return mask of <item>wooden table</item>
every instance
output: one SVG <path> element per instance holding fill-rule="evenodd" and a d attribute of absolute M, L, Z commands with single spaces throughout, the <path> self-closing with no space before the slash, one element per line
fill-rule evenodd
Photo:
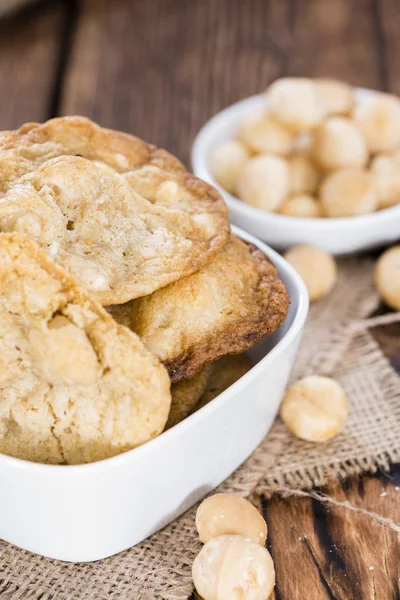
<path fill-rule="evenodd" d="M 42 121 L 53 116 L 67 114 L 84 114 L 107 126 L 132 132 L 170 150 L 188 164 L 191 143 L 200 126 L 214 113 L 232 102 L 263 90 L 271 80 L 284 75 L 336 76 L 357 85 L 384 89 L 400 94 L 400 2 L 396 0 L 98 0 L 67 1 L 56 0 L 36 4 L 0 22 L 0 129 L 13 128 L 28 120 Z M 258 501 L 268 522 L 270 547 L 277 570 L 276 600 L 392 600 L 400 598 L 399 584 L 400 568 L 398 536 L 365 517 L 340 508 L 328 510 L 318 502 L 309 499 L 269 500 L 259 496 Z M 328 486 L 324 491 L 400 522 L 400 466 L 393 465 L 391 475 L 382 473 Z M 395 366 L 400 367 L 400 326 L 375 329 L 376 336 Z"/>

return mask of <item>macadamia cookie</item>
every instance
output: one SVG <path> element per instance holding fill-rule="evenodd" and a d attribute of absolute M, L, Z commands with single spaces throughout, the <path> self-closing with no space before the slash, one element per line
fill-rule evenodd
<path fill-rule="evenodd" d="M 318 98 L 316 88 L 312 80 L 304 78 L 283 78 L 276 81 L 268 88 L 267 95 L 267 107 L 271 114 L 283 125 L 292 131 L 296 133 L 309 130 L 315 128 L 321 121 L 323 117 L 323 110 Z"/>
<path fill-rule="evenodd" d="M 386 304 L 395 310 L 400 310 L 400 246 L 396 245 L 386 251 L 382 254 L 377 262 L 375 270 L 375 282 L 379 294 Z"/>
<path fill-rule="evenodd" d="M 322 249 L 309 245 L 299 245 L 291 248 L 284 254 L 284 258 L 293 266 L 302 278 L 308 291 L 310 301 L 315 301 L 327 295 L 331 290 L 336 282 L 337 276 L 337 268 L 334 259 Z"/>
<path fill-rule="evenodd" d="M 393 95 L 381 93 L 373 93 L 363 101 L 357 104 L 354 111 L 354 118 L 357 126 L 363 135 L 369 150 L 372 154 L 392 151 L 400 146 L 400 99 Z"/>
<path fill-rule="evenodd" d="M 314 137 L 314 142 L 313 155 L 317 163 L 325 170 L 334 170 L 349 167 L 361 167 L 366 164 L 368 156 L 367 146 L 360 132 L 351 120 L 341 117 L 331 117 L 324 122 L 317 130 Z"/>
<path fill-rule="evenodd" d="M 348 168 L 334 172 L 326 177 L 321 186 L 320 193 L 320 197 L 324 213 L 329 217 L 346 217 L 360 215 L 372 212 L 378 208 L 378 196 L 373 186 L 371 175 L 365 170 L 358 168 Z"/>
<path fill-rule="evenodd" d="M 233 194 L 237 194 L 237 180 L 249 157 L 249 153 L 245 146 L 236 140 L 230 140 L 215 149 L 211 156 L 211 170 L 217 182 L 226 190 Z"/>
<path fill-rule="evenodd" d="M 25 236 L 18 234 L 0 234 L 0 251 L 0 452 L 29 461 L 58 464 L 78 464 L 101 460 L 131 449 L 153 438 L 162 431 L 168 416 L 171 400 L 168 374 L 157 358 L 146 349 L 138 337 L 126 328 L 118 325 L 105 311 L 66 271 L 51 261 Z"/>
<path fill-rule="evenodd" d="M 273 117 L 269 115 L 265 112 L 257 112 L 254 114 L 250 114 L 239 124 L 237 135 L 239 140 L 253 153 L 268 153 L 286 156 L 291 150 L 294 135 Z"/>
<path fill-rule="evenodd" d="M 238 185 L 238 189 L 239 197 L 245 202 L 255 207 L 270 211 L 278 210 L 289 190 L 289 170 L 287 162 L 280 157 L 264 154 L 252 158 L 248 161 L 239 178 Z"/>
<path fill-rule="evenodd" d="M 285 424 L 294 435 L 305 440 L 315 442 L 322 442 L 333 438 L 342 431 L 348 411 L 348 399 L 341 385 L 331 378 L 318 376 L 309 376 L 292 385 L 288 390 L 281 406 L 280 415 Z"/>
<path fill-rule="evenodd" d="M 129 135 L 105 129 L 82 117 L 65 117 L 51 120 L 43 124 L 28 123 L 18 130 L 0 133 L 0 179 L 4 195 L 0 204 L 0 232 L 24 232 L 58 263 L 67 269 L 104 304 L 123 302 L 149 293 L 195 271 L 207 262 L 228 241 L 229 225 L 225 203 L 216 190 L 187 172 L 178 160 L 166 152 Z"/>

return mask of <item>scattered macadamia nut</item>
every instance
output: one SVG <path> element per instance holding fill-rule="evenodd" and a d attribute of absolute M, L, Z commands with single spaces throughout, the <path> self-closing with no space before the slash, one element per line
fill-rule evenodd
<path fill-rule="evenodd" d="M 211 157 L 211 171 L 217 182 L 225 189 L 231 193 L 236 194 L 236 189 L 237 180 L 249 157 L 247 149 L 239 142 L 234 140 L 229 140 L 214 150 Z"/>
<path fill-rule="evenodd" d="M 321 207 L 318 201 L 312 196 L 305 194 L 297 194 L 286 199 L 281 207 L 279 213 L 288 216 L 303 218 L 318 218 L 323 216 Z"/>
<path fill-rule="evenodd" d="M 270 211 L 278 210 L 289 190 L 289 170 L 287 162 L 283 159 L 276 156 L 266 154 L 262 154 L 258 156 L 250 158 L 239 177 L 238 184 L 238 193 L 240 198 L 245 202 L 255 207 Z"/>
<path fill-rule="evenodd" d="M 324 214 L 329 217 L 346 217 L 370 213 L 378 208 L 378 196 L 373 186 L 371 176 L 367 171 L 357 168 L 348 168 L 333 173 L 327 176 L 323 182 L 320 189 L 320 197 Z"/>
<path fill-rule="evenodd" d="M 305 155 L 296 155 L 290 158 L 288 162 L 289 166 L 290 188 L 290 192 L 294 194 L 301 193 L 313 194 L 317 190 L 319 179 L 319 172 L 311 160 Z"/>
<path fill-rule="evenodd" d="M 343 117 L 331 117 L 324 122 L 317 130 L 314 137 L 314 142 L 313 155 L 317 163 L 325 170 L 334 170 L 349 167 L 361 167 L 366 164 L 368 157 L 368 152 L 366 144 L 360 132 L 351 120 Z"/>
<path fill-rule="evenodd" d="M 325 296 L 332 290 L 337 278 L 337 268 L 333 257 L 323 250 L 314 246 L 308 245 L 294 246 L 285 253 L 284 257 L 296 270 L 302 278 L 308 291 L 310 301 L 315 301 Z"/>
<path fill-rule="evenodd" d="M 267 600 L 272 593 L 275 583 L 275 574 L 273 562 L 268 550 L 247 537 L 239 535 L 224 535 L 208 541 L 204 546 L 194 561 L 192 569 L 192 575 L 195 588 L 203 600 Z"/>
<path fill-rule="evenodd" d="M 323 115 L 323 111 L 319 101 L 315 85 L 312 80 L 304 78 L 284 78 L 276 81 L 270 86 L 267 92 L 267 106 L 272 115 L 281 123 L 292 131 L 297 133 L 315 128 L 321 122 Z"/>
<path fill-rule="evenodd" d="M 255 506 L 243 498 L 237 495 L 220 493 L 211 496 L 203 501 L 198 508 L 196 516 L 196 526 L 200 539 L 205 544 L 209 539 L 226 534 L 240 534 L 251 538 L 258 543 L 264 546 L 267 535 L 267 526 L 265 521 Z"/>
<path fill-rule="evenodd" d="M 396 310 L 400 310 L 400 245 L 396 245 L 384 252 L 380 257 L 377 262 L 375 270 L 375 281 L 378 292 L 387 305 Z"/>
<path fill-rule="evenodd" d="M 339 383 L 331 378 L 318 376 L 309 376 L 292 385 L 288 390 L 281 406 L 280 415 L 285 424 L 294 435 L 306 441 L 321 442 L 332 439 L 342 431 L 348 411 L 348 399 L 343 389 Z"/>
<path fill-rule="evenodd" d="M 355 122 L 365 139 L 369 150 L 372 154 L 386 152 L 396 149 L 400 144 L 400 99 L 390 94 L 378 93 L 372 93 L 366 100 L 361 102 L 355 107 L 354 114 Z"/>
<path fill-rule="evenodd" d="M 350 114 L 352 110 L 354 102 L 353 90 L 350 85 L 347 84 L 338 80 L 332 79 L 319 78 L 314 80 L 317 92 L 318 99 L 321 104 L 324 115 L 329 116 L 337 115 L 342 116 L 346 116 Z"/>
<path fill-rule="evenodd" d="M 379 208 L 386 208 L 394 205 L 400 202 L 400 159 L 399 155 L 383 154 L 375 157 L 371 163 L 370 170 L 373 185 L 378 196 Z"/>
<path fill-rule="evenodd" d="M 247 147 L 250 152 L 255 153 L 270 153 L 280 155 L 286 155 L 290 152 L 293 141 L 293 134 L 275 119 L 264 112 L 258 112 L 254 114 L 250 114 L 243 120 L 239 126 L 237 134 L 238 140 Z"/>

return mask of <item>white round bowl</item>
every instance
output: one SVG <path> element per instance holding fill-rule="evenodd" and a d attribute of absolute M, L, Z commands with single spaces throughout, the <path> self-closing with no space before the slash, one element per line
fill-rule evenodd
<path fill-rule="evenodd" d="M 231 221 L 236 225 L 244 229 L 278 250 L 283 250 L 295 244 L 312 244 L 320 247 L 334 255 L 351 253 L 394 242 L 400 238 L 400 204 L 377 212 L 355 217 L 315 219 L 291 217 L 261 210 L 246 204 L 223 189 L 215 180 L 210 170 L 210 157 L 214 149 L 223 142 L 234 137 L 238 125 L 245 115 L 263 107 L 265 103 L 265 94 L 260 94 L 236 103 L 223 110 L 206 123 L 197 135 L 192 148 L 192 165 L 195 175 L 210 183 L 220 191 L 228 205 Z M 356 96 L 359 101 L 371 94 L 372 90 L 356 89 Z"/>

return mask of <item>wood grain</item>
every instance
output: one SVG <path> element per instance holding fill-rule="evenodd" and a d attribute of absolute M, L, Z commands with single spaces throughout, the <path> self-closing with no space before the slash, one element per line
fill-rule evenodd
<path fill-rule="evenodd" d="M 61 2 L 54 2 L 28 8 L 15 15 L 0 21 L 0 77 L 2 88 L 0 96 L 0 129 L 13 129 L 28 121 L 42 121 L 50 116 L 49 111 L 54 91 L 54 83 L 57 71 L 59 56 L 60 37 L 62 33 L 65 14 L 65 4 Z"/>

